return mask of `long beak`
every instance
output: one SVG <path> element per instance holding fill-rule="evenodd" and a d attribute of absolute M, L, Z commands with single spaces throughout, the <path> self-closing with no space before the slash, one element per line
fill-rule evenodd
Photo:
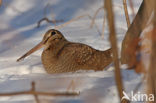
<path fill-rule="evenodd" d="M 18 62 L 31 54 L 36 51 L 43 47 L 44 45 L 43 41 L 41 42 L 40 43 L 30 50 L 25 54 L 18 59 L 17 58 L 17 62 Z"/>

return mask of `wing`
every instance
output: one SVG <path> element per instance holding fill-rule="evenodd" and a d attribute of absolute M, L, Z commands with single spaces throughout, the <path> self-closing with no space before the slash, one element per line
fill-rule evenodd
<path fill-rule="evenodd" d="M 108 65 L 112 62 L 111 51 L 111 49 L 109 49 L 105 51 L 101 51 L 94 49 L 91 47 L 87 45 L 79 43 L 71 43 L 71 42 L 67 44 L 60 50 L 61 51 L 57 54 L 59 54 L 63 61 L 62 62 L 70 63 L 67 65 L 75 65 L 76 67 L 82 69 L 80 68 L 84 69 L 89 70 L 87 69 L 94 70 L 102 70 Z"/>
<path fill-rule="evenodd" d="M 68 49 L 68 54 L 69 52 L 72 56 L 75 62 L 79 65 L 83 66 L 88 65 L 86 66 L 93 64 L 95 61 L 96 63 L 95 54 L 98 50 L 96 50 L 91 47 L 84 44 L 78 43 L 73 43 L 71 44 L 66 46 L 66 49 Z"/>

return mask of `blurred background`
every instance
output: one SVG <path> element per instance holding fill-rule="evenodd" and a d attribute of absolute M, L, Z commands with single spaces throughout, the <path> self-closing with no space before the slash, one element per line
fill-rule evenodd
<path fill-rule="evenodd" d="M 68 40 L 71 41 L 84 43 L 91 46 L 96 49 L 101 50 L 105 50 L 111 47 L 110 46 L 108 35 L 108 25 L 107 20 L 103 21 L 106 14 L 102 8 L 97 14 L 95 19 L 95 23 L 92 28 L 90 27 L 93 20 L 89 18 L 89 16 L 93 17 L 99 8 L 101 8 L 104 4 L 104 0 L 2 0 L 0 8 L 0 93 L 20 91 L 25 90 L 29 90 L 31 87 L 31 82 L 35 80 L 37 91 L 66 91 L 69 86 L 71 81 L 74 80 L 75 84 L 74 91 L 80 92 L 80 96 L 70 97 L 40 97 L 41 102 L 46 103 L 56 102 L 63 103 L 105 103 L 119 103 L 114 78 L 114 67 L 111 65 L 109 66 L 107 71 L 101 71 L 97 72 L 91 71 L 82 71 L 75 73 L 67 73 L 56 75 L 48 75 L 44 70 L 41 61 L 41 57 L 42 49 L 33 54 L 20 63 L 15 60 L 33 47 L 41 41 L 44 33 L 49 29 L 54 28 L 71 20 L 75 18 L 80 18 L 64 26 L 59 29 Z M 118 46 L 120 51 L 122 41 L 127 30 L 127 26 L 124 12 L 122 0 L 113 0 L 114 11 L 115 15 L 115 21 L 117 34 Z M 125 87 L 127 92 L 135 88 L 137 84 L 141 81 L 141 75 L 136 73 L 132 70 L 128 70 L 122 69 L 122 75 Z M 0 97 L 0 103 L 31 103 L 35 102 L 33 96 L 10 96 L 6 97 Z M 134 8 L 136 14 L 142 1 L 143 0 L 138 0 L 134 2 Z M 128 7 L 130 19 L 132 22 L 134 15 L 129 6 Z M 53 22 L 46 22 L 47 19 Z"/>

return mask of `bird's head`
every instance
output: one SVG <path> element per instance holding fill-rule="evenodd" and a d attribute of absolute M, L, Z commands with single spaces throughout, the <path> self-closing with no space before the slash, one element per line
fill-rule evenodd
<path fill-rule="evenodd" d="M 50 47 L 48 46 L 55 45 L 59 45 L 59 44 L 63 42 L 61 41 L 65 41 L 65 39 L 61 32 L 57 30 L 53 29 L 51 29 L 47 31 L 44 36 L 41 43 L 43 44 L 45 50 L 46 49 Z"/>
<path fill-rule="evenodd" d="M 47 49 L 51 46 L 57 45 L 58 43 L 58 46 L 61 42 L 66 40 L 60 31 L 53 29 L 48 30 L 46 33 L 45 33 L 43 38 L 42 41 L 33 48 L 30 50 L 25 54 L 18 59 L 16 60 L 19 61 L 22 59 L 23 59 L 31 54 L 36 51 L 40 49 L 41 48 Z"/>

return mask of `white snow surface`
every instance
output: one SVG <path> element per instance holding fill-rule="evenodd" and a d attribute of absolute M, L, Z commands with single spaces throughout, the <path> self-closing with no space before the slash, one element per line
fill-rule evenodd
<path fill-rule="evenodd" d="M 31 82 L 35 80 L 37 91 L 57 92 L 61 92 L 66 91 L 72 80 L 74 80 L 75 86 L 74 92 L 80 92 L 80 96 L 70 97 L 39 97 L 42 103 L 82 103 L 119 103 L 119 100 L 114 77 L 114 68 L 112 63 L 107 70 L 95 72 L 93 71 L 79 71 L 75 73 L 53 74 L 48 74 L 45 72 L 41 62 L 41 57 L 42 49 L 34 53 L 20 62 L 16 62 L 16 59 L 22 55 L 41 41 L 44 33 L 49 29 L 54 28 L 54 24 L 43 22 L 40 28 L 36 28 L 38 21 L 46 15 L 49 19 L 55 18 L 58 20 L 62 19 L 67 21 L 78 16 L 83 15 L 87 13 L 93 16 L 96 10 L 103 5 L 103 0 L 3 0 L 3 4 L 0 8 L 0 93 L 13 92 L 28 90 L 31 88 Z M 72 23 L 60 29 L 66 38 L 71 41 L 84 43 L 89 45 L 96 49 L 103 50 L 110 48 L 108 37 L 108 28 L 106 22 L 105 28 L 105 32 L 103 40 L 95 28 L 89 28 L 91 21 L 86 17 L 83 18 Z M 122 41 L 127 28 L 126 22 L 123 9 L 123 5 L 122 0 L 113 0 L 114 9 L 117 35 L 118 43 L 119 50 L 120 50 Z M 142 76 L 136 73 L 132 70 L 126 70 L 124 66 L 122 66 L 122 74 L 124 86 L 127 93 L 135 89 L 136 85 L 141 81 Z M 16 96 L 0 97 L 0 103 L 34 103 L 34 97 L 30 95 L 22 95 L 20 96 Z M 100 11 L 96 19 L 96 23 L 102 32 L 102 27 L 104 11 Z M 134 0 L 134 7 L 136 13 L 142 1 L 142 0 Z M 131 19 L 133 19 L 132 14 L 130 7 L 128 7 Z"/>

